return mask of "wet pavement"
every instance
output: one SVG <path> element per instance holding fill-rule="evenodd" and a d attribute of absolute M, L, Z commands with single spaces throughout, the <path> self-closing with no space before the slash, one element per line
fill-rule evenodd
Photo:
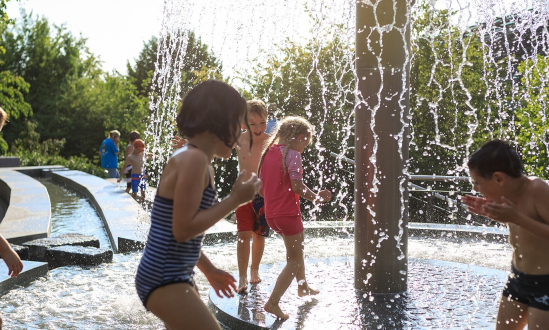
<path fill-rule="evenodd" d="M 276 280 L 285 263 L 262 265 L 260 269 L 263 279 L 261 283 L 251 286 L 247 293 L 221 299 L 211 290 L 209 294 L 211 304 L 218 320 L 231 329 L 393 329 L 466 329 L 492 329 L 495 323 L 500 293 L 507 275 L 506 272 L 487 268 L 450 262 L 416 259 L 409 259 L 408 290 L 406 294 L 386 296 L 373 296 L 355 291 L 353 286 L 354 276 L 354 263 L 353 256 L 312 259 L 306 260 L 306 271 L 308 282 L 321 291 L 319 295 L 302 298 L 297 296 L 297 285 L 295 280 L 282 298 L 280 305 L 283 311 L 289 314 L 290 318 L 285 321 L 276 320 L 274 316 L 264 311 L 263 307 L 273 289 Z"/>

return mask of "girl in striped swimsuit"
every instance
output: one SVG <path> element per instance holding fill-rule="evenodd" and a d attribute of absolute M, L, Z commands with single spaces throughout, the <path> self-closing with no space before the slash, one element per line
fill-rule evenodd
<path fill-rule="evenodd" d="M 136 275 L 136 290 L 145 307 L 163 321 L 168 329 L 220 329 L 217 321 L 203 302 L 193 284 L 194 266 L 198 267 L 205 275 L 217 294 L 232 297 L 236 281 L 230 274 L 215 267 L 201 251 L 202 241 L 205 231 L 240 205 L 249 202 L 257 192 L 262 183 L 254 173 L 248 181 L 243 182 L 243 172 L 238 178 L 229 196 L 218 204 L 216 190 L 213 181 L 214 175 L 211 163 L 215 157 L 229 158 L 240 133 L 241 123 L 246 123 L 246 102 L 235 89 L 222 82 L 210 80 L 198 85 L 185 96 L 176 121 L 180 134 L 188 139 L 187 145 L 174 153 L 164 168 L 151 213 L 151 226 L 146 245 Z"/>

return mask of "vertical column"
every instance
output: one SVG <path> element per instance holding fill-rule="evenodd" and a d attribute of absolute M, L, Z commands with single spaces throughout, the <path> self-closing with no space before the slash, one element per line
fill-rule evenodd
<path fill-rule="evenodd" d="M 408 158 L 409 65 L 406 61 L 410 43 L 410 31 L 408 13 L 410 5 L 407 0 L 357 0 L 356 65 L 358 80 L 358 90 L 357 105 L 355 109 L 355 250 L 355 289 L 375 294 L 403 292 L 407 290 L 407 240 L 408 202 L 407 177 L 402 174 Z"/>

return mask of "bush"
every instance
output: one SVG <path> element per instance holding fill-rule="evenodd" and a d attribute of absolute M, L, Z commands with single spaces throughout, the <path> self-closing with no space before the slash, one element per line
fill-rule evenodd
<path fill-rule="evenodd" d="M 23 128 L 19 133 L 19 138 L 15 140 L 11 146 L 11 151 L 10 155 L 20 157 L 21 166 L 33 166 L 60 165 L 73 170 L 78 170 L 84 172 L 106 179 L 108 175 L 104 169 L 96 165 L 90 160 L 83 156 L 71 156 L 67 159 L 59 155 L 63 149 L 65 144 L 65 139 L 58 140 L 56 139 L 48 139 L 44 141 L 40 142 L 40 135 L 35 130 L 37 124 L 31 120 L 23 122 Z"/>
<path fill-rule="evenodd" d="M 20 151 L 12 155 L 20 157 L 21 166 L 33 166 L 56 165 L 60 165 L 68 168 L 72 170 L 78 170 L 84 172 L 103 178 L 108 178 L 108 174 L 104 169 L 99 166 L 95 165 L 85 157 L 81 156 L 72 156 L 68 159 L 58 155 L 45 155 L 37 151 Z"/>

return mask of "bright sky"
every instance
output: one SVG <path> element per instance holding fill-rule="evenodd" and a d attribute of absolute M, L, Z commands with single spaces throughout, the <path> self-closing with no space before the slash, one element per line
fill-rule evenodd
<path fill-rule="evenodd" d="M 103 70 L 108 71 L 117 70 L 121 73 L 126 73 L 126 64 L 129 59 L 133 65 L 133 59 L 138 56 L 143 47 L 143 42 L 148 41 L 153 35 L 157 36 L 160 31 L 164 0 L 23 0 L 19 1 L 11 0 L 8 4 L 8 15 L 12 18 L 20 18 L 19 9 L 24 8 L 28 14 L 31 10 L 34 16 L 38 15 L 46 17 L 50 23 L 58 25 L 65 24 L 69 31 L 78 36 L 81 32 L 83 37 L 89 39 L 86 43 L 92 53 L 100 57 L 103 62 Z"/>
<path fill-rule="evenodd" d="M 8 16 L 16 19 L 20 17 L 20 8 L 37 15 L 46 17 L 50 23 L 63 24 L 74 34 L 88 39 L 86 43 L 92 53 L 100 57 L 103 62 L 103 70 L 110 71 L 114 69 L 126 74 L 126 63 L 129 59 L 132 64 L 143 47 L 143 42 L 161 33 L 165 3 L 173 6 L 168 23 L 179 28 L 190 29 L 195 31 L 223 63 L 224 68 L 230 72 L 239 71 L 243 65 L 249 70 L 248 60 L 252 60 L 264 51 L 270 52 L 276 44 L 288 37 L 294 40 L 300 35 L 309 35 L 310 23 L 304 10 L 305 2 L 316 15 L 334 14 L 341 17 L 346 17 L 344 4 L 352 0 L 282 0 L 276 1 L 250 0 L 83 0 L 11 0 L 8 4 Z M 325 24 L 333 23 L 326 19 Z"/>
<path fill-rule="evenodd" d="M 271 54 L 286 37 L 295 41 L 298 37 L 312 38 L 315 34 L 310 34 L 311 24 L 309 15 L 318 18 L 316 28 L 321 24 L 332 28 L 336 24 L 343 24 L 352 32 L 348 39 L 354 41 L 354 0 L 160 0 L 11 0 L 8 4 L 8 15 L 12 18 L 20 18 L 19 9 L 23 8 L 34 15 L 45 16 L 50 23 L 65 24 L 69 31 L 88 39 L 87 45 L 92 53 L 101 58 L 104 71 L 118 70 L 122 74 L 126 73 L 126 64 L 128 60 L 133 64 L 143 47 L 143 43 L 149 40 L 153 35 L 157 36 L 163 31 L 171 30 L 175 27 L 194 30 L 223 63 L 224 68 L 230 72 L 251 70 L 250 61 L 262 54 Z M 506 4 L 502 7 L 530 7 L 536 3 L 542 3 L 547 0 L 434 0 L 438 7 L 445 8 L 464 9 L 458 14 L 459 20 L 469 21 L 479 10 L 484 14 L 501 16 L 502 12 L 496 13 L 498 5 Z M 169 6 L 169 17 L 166 21 L 172 28 L 162 27 L 162 23 L 165 3 Z M 309 13 L 304 12 L 305 5 L 309 8 Z"/>

